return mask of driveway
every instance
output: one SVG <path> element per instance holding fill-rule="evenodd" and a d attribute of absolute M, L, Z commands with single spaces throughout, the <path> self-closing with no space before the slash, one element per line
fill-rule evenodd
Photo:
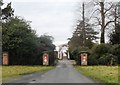
<path fill-rule="evenodd" d="M 75 69 L 69 60 L 65 59 L 64 60 L 60 60 L 57 66 L 56 67 L 56 68 L 46 72 L 39 72 L 27 75 L 24 75 L 23 77 L 16 79 L 13 80 L 5 83 L 9 83 L 96 83 L 96 82 L 89 78 L 88 78 L 85 76 L 76 71 Z"/>

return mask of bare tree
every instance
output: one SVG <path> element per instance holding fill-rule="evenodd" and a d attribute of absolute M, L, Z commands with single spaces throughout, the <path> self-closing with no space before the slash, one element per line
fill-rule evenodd
<path fill-rule="evenodd" d="M 86 37 L 85 34 L 86 34 L 85 31 L 85 17 L 84 13 L 85 7 L 84 6 L 84 2 L 83 2 L 82 6 L 83 10 L 82 8 L 83 12 L 82 14 L 83 26 L 83 30 L 82 28 L 83 32 L 83 45 L 85 46 Z"/>
<path fill-rule="evenodd" d="M 101 2 L 100 3 L 101 11 L 100 9 L 101 15 L 101 25 L 100 23 L 101 27 L 101 43 L 104 43 L 105 41 L 104 37 L 105 31 L 105 15 L 104 8 L 104 4 L 105 3 Z"/>
<path fill-rule="evenodd" d="M 113 18 L 113 15 L 111 15 L 111 10 L 113 10 L 113 9 L 116 10 L 116 8 L 114 9 L 115 6 L 114 6 L 114 3 L 111 2 L 105 2 L 105 1 L 97 2 L 97 4 L 96 5 L 100 7 L 96 10 L 95 11 L 97 11 L 98 13 L 100 13 L 100 17 L 99 16 L 95 15 L 96 20 L 97 19 L 98 25 L 100 25 L 100 31 L 101 31 L 101 34 L 100 34 L 100 43 L 105 43 L 105 31 L 108 25 L 109 26 L 110 24 L 114 22 L 116 24 L 116 20 L 117 20 L 117 18 L 114 10 L 114 16 L 115 18 Z M 98 14 L 99 15 L 99 14 Z M 111 17 L 112 16 L 112 17 Z"/>
<path fill-rule="evenodd" d="M 87 42 L 89 41 L 89 44 L 92 43 L 93 40 L 97 39 L 96 35 L 98 34 L 93 28 L 91 23 L 89 23 L 90 18 L 87 17 L 89 16 L 85 17 L 85 13 L 88 12 L 87 8 L 86 7 L 86 3 L 84 2 L 80 5 L 82 5 L 82 9 L 81 7 L 82 12 L 81 15 L 82 15 L 80 20 L 79 18 L 78 21 L 77 25 L 73 34 L 73 37 L 71 39 L 72 42 L 77 44 L 74 45 L 78 45 L 75 47 L 81 46 L 85 47 L 89 45 L 88 44 Z"/>
<path fill-rule="evenodd" d="M 120 13 L 119 15 L 120 11 L 119 12 L 120 8 L 120 2 L 118 3 L 116 3 L 114 7 L 114 12 L 112 12 L 112 14 L 114 18 L 114 28 L 112 32 L 112 33 L 109 34 L 109 38 L 111 38 L 109 40 L 111 44 L 119 44 L 120 42 L 120 19 L 119 21 L 120 17 Z"/>

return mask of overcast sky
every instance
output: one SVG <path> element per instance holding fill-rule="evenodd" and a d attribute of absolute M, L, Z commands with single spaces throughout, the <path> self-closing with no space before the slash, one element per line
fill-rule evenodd
<path fill-rule="evenodd" d="M 70 38 L 72 35 L 73 30 L 77 19 L 75 18 L 78 16 L 77 13 L 80 6 L 80 2 L 81 4 L 83 0 L 4 0 L 4 3 L 12 2 L 12 7 L 13 7 L 15 11 L 15 15 L 20 16 L 29 21 L 31 21 L 31 25 L 32 29 L 36 30 L 37 35 L 39 36 L 45 34 L 46 34 L 50 35 L 54 37 L 54 44 L 58 45 L 62 44 L 67 43 L 67 38 Z M 88 9 L 90 7 L 89 5 Z M 107 0 L 109 1 L 111 0 Z M 114 0 L 116 1 L 118 0 Z"/>
<path fill-rule="evenodd" d="M 54 37 L 54 43 L 57 45 L 67 43 L 67 38 L 70 38 L 72 35 L 73 27 L 75 23 L 75 19 L 76 15 L 75 14 L 77 8 L 78 1 L 80 2 L 80 0 L 8 0 L 4 0 L 4 3 L 12 2 L 12 7 L 13 7 L 15 11 L 15 15 L 20 16 L 29 21 L 32 21 L 31 24 L 32 29 L 35 29 L 37 33 L 38 36 L 43 35 L 45 33 Z"/>

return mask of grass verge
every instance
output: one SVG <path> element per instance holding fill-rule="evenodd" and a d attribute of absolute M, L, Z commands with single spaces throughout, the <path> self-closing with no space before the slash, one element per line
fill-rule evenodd
<path fill-rule="evenodd" d="M 0 85 L 2 84 L 2 66 L 0 66 Z"/>
<path fill-rule="evenodd" d="M 37 72 L 41 72 L 50 70 L 54 68 L 53 66 L 2 66 L 2 81 L 6 81 L 14 78 L 19 77 L 22 75 L 33 73 Z"/>
<path fill-rule="evenodd" d="M 76 69 L 81 73 L 87 76 L 88 77 L 92 78 L 94 80 L 99 81 L 103 83 L 105 83 L 105 85 L 108 83 L 110 84 L 108 85 L 119 85 L 118 82 L 119 84 L 118 79 L 118 66 L 75 66 Z"/>

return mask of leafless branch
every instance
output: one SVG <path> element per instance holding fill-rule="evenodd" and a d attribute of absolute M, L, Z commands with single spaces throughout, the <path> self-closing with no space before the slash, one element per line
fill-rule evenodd
<path fill-rule="evenodd" d="M 99 11 L 100 11 L 100 9 L 96 9 L 95 11 L 94 10 L 89 19 L 90 20 L 95 12 Z"/>
<path fill-rule="evenodd" d="M 113 21 L 109 21 L 105 24 L 104 28 L 105 28 L 111 23 L 115 21 Z"/>
<path fill-rule="evenodd" d="M 98 17 L 94 17 L 96 20 L 97 18 L 98 24 L 98 25 L 102 25 L 99 18 Z"/>
<path fill-rule="evenodd" d="M 99 2 L 95 0 L 93 0 L 94 4 L 94 6 L 99 5 Z"/>
<path fill-rule="evenodd" d="M 107 10 L 106 8 L 104 14 L 106 14 L 114 5 L 112 4 Z"/>

